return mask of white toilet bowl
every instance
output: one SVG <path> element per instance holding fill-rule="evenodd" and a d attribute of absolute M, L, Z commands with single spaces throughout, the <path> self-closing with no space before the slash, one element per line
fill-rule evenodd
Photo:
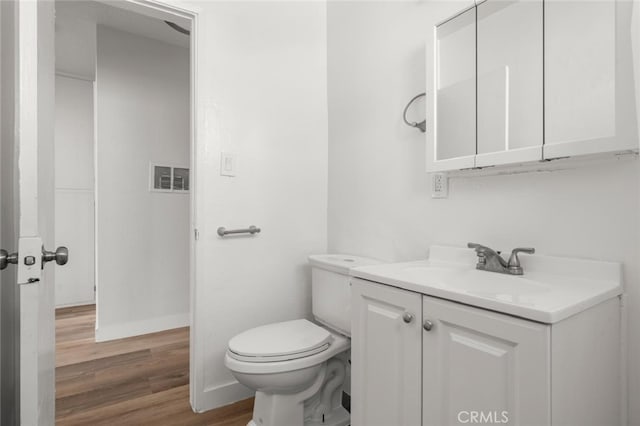
<path fill-rule="evenodd" d="M 224 363 L 240 384 L 256 390 L 252 421 L 247 426 L 347 426 L 350 422 L 350 415 L 342 405 L 343 386 L 348 378 L 348 355 L 351 327 L 349 270 L 354 267 L 380 263 L 374 260 L 355 256 L 335 255 L 313 255 L 308 258 L 312 268 L 312 309 L 314 317 L 321 325 L 302 319 L 265 325 L 242 332 L 230 340 Z"/>
<path fill-rule="evenodd" d="M 349 338 L 330 331 L 307 320 L 302 319 L 267 325 L 249 330 L 231 340 L 225 358 L 225 364 L 240 383 L 256 390 L 253 419 L 249 426 L 301 426 L 306 425 L 345 426 L 349 424 L 349 413 L 341 406 L 342 388 L 346 374 L 346 357 L 338 358 L 337 355 L 344 354 L 350 347 Z"/>

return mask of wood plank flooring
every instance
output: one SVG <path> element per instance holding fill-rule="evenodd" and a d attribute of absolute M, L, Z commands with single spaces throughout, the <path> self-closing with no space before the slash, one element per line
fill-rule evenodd
<path fill-rule="evenodd" d="M 251 419 L 253 398 L 201 414 L 193 413 L 189 403 L 189 328 L 183 328 L 130 338 L 100 343 L 95 343 L 95 305 L 64 308 L 56 310 L 56 426 L 86 425 L 108 425 L 245 426 Z"/>

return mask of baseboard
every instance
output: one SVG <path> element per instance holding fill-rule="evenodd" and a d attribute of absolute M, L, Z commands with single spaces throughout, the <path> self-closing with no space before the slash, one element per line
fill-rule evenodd
<path fill-rule="evenodd" d="M 95 334 L 97 342 L 101 342 L 129 337 L 158 332 L 181 327 L 189 326 L 190 322 L 190 317 L 189 313 L 180 314 L 154 318 L 111 325 L 106 326 L 102 325 L 97 328 Z"/>
<path fill-rule="evenodd" d="M 93 300 L 89 300 L 80 302 L 76 302 L 65 304 L 60 304 L 55 306 L 55 309 L 63 308 L 76 307 L 78 306 L 95 305 L 96 303 L 94 298 Z"/>
<path fill-rule="evenodd" d="M 254 396 L 254 391 L 236 381 L 213 387 L 205 388 L 203 394 L 197 398 L 197 406 L 192 407 L 194 411 L 200 413 L 234 403 Z"/>

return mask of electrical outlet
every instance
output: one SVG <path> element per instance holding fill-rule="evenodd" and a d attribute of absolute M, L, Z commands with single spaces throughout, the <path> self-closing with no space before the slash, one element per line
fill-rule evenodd
<path fill-rule="evenodd" d="M 448 198 L 448 180 L 447 176 L 443 173 L 433 173 L 431 176 L 431 194 L 432 198 Z"/>

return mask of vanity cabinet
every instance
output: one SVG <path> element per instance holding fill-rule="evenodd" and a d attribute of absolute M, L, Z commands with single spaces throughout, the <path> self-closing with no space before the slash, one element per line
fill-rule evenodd
<path fill-rule="evenodd" d="M 550 368 L 550 326 L 430 297 L 423 296 L 423 322 L 429 330 L 425 329 L 422 340 L 423 346 L 423 426 L 440 426 L 461 424 L 475 412 L 482 413 L 493 418 L 492 423 L 507 423 L 510 417 L 514 424 L 545 425 L 550 423 L 550 378 L 548 373 Z"/>
<path fill-rule="evenodd" d="M 471 416 L 484 416 L 484 424 L 543 425 L 622 425 L 622 399 L 620 352 L 620 299 L 615 297 L 557 323 L 544 324 L 358 278 L 352 278 L 352 382 L 351 417 L 353 426 L 415 426 L 441 426 L 474 423 Z"/>
<path fill-rule="evenodd" d="M 387 286 L 368 283 L 355 279 L 352 283 L 352 326 L 351 415 L 352 425 L 414 426 L 421 424 L 421 399 L 422 377 L 420 373 L 422 361 L 421 324 L 422 298 L 420 294 L 401 290 Z"/>

